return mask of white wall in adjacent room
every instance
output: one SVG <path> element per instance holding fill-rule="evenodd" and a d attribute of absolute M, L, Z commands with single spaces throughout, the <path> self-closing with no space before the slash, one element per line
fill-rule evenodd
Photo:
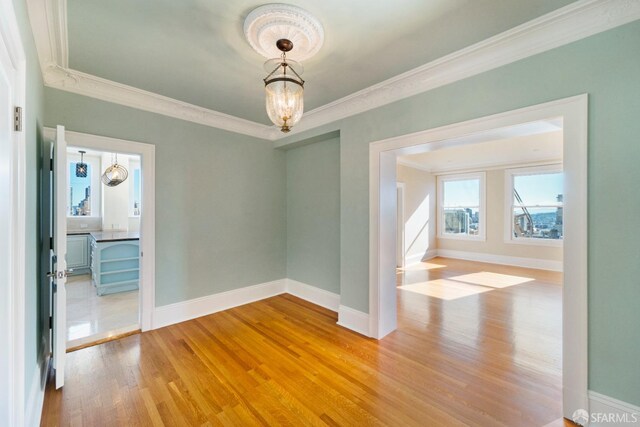
<path fill-rule="evenodd" d="M 436 247 L 436 177 L 430 173 L 422 170 L 399 164 L 397 168 L 397 183 L 404 183 L 404 214 L 405 244 L 403 249 L 406 264 L 418 262 L 427 255 L 427 251 L 434 251 Z"/>
<path fill-rule="evenodd" d="M 106 231 L 111 230 L 128 230 L 129 218 L 129 211 L 128 207 L 129 201 L 129 186 L 127 180 L 121 184 L 112 188 L 102 184 L 102 229 Z M 104 153 L 102 156 L 102 164 L 101 173 L 112 164 L 114 158 L 111 153 Z M 129 170 L 129 157 L 118 155 L 118 163 Z"/>

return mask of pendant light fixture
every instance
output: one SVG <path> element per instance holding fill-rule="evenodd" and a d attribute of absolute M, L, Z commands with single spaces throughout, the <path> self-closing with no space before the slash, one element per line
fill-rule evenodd
<path fill-rule="evenodd" d="M 269 117 L 274 124 L 279 127 L 282 132 L 286 133 L 301 119 L 304 109 L 303 91 L 304 89 L 304 80 L 299 76 L 302 72 L 302 67 L 295 61 L 287 61 L 286 53 L 292 50 L 293 44 L 289 39 L 279 39 L 276 43 L 277 48 L 282 52 L 281 57 L 267 61 L 264 68 L 270 73 L 264 78 L 266 97 L 266 109 Z"/>
<path fill-rule="evenodd" d="M 78 163 L 76 163 L 76 169 L 75 173 L 76 177 L 86 178 L 87 176 L 88 168 L 87 164 L 83 162 L 83 155 L 87 152 L 80 149 L 79 153 L 81 154 L 81 161 Z"/>
<path fill-rule="evenodd" d="M 115 161 L 112 160 L 112 166 L 107 167 L 101 178 L 103 184 L 110 187 L 114 187 L 120 184 L 126 180 L 128 176 L 128 172 L 126 168 L 118 164 L 117 157 L 117 152 L 115 155 Z"/>
<path fill-rule="evenodd" d="M 283 132 L 288 132 L 302 117 L 304 109 L 304 81 L 301 77 L 303 69 L 299 62 L 310 58 L 320 50 L 324 40 L 324 31 L 322 25 L 315 17 L 305 10 L 296 6 L 279 3 L 260 6 L 249 13 L 244 23 L 244 32 L 247 40 L 254 50 L 268 59 L 264 65 L 268 75 L 264 78 L 267 116 Z"/>

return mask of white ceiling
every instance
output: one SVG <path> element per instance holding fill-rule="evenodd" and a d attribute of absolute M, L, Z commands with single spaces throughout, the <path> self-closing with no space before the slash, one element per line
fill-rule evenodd
<path fill-rule="evenodd" d="M 425 153 L 398 157 L 398 163 L 426 170 L 435 173 L 451 172 L 459 170 L 466 170 L 544 162 L 551 161 L 561 161 L 563 156 L 563 130 L 548 131 L 532 135 L 518 136 L 457 146 L 452 148 L 438 150 Z"/>

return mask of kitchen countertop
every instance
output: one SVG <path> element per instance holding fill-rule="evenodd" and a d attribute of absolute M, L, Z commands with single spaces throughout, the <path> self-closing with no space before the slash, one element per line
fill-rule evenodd
<path fill-rule="evenodd" d="M 139 232 L 117 231 L 102 231 L 98 232 L 90 232 L 89 234 L 98 242 L 124 241 L 139 240 Z"/>

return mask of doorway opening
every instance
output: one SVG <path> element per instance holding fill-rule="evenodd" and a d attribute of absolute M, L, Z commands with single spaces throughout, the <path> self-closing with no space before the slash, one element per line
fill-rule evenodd
<path fill-rule="evenodd" d="M 65 170 L 67 183 L 67 267 L 69 274 L 66 285 L 67 352 L 111 339 L 124 336 L 140 329 L 139 311 L 140 247 L 140 224 L 142 209 L 142 169 L 140 156 L 75 146 L 68 146 L 67 151 L 67 166 Z M 110 182 L 103 182 L 104 172 L 115 164 L 127 177 L 115 186 Z"/>
<path fill-rule="evenodd" d="M 65 231 L 57 234 L 64 236 L 65 270 L 58 294 L 65 295 L 63 304 L 55 303 L 53 309 L 53 332 L 61 337 L 59 346 L 63 353 L 151 329 L 155 295 L 155 146 L 148 144 L 64 130 L 60 125 L 57 129 L 45 128 L 45 139 L 59 142 L 64 139 L 63 159 L 58 158 L 56 178 L 60 183 L 55 201 L 63 212 L 56 217 L 54 229 Z M 127 178 L 115 186 L 113 177 L 103 180 L 104 171 L 116 163 L 127 170 Z M 56 386 L 61 387 L 64 382 L 64 359 L 61 352 L 57 352 L 59 360 L 56 364 Z M 60 314 L 58 323 L 55 317 L 56 308 Z"/>
<path fill-rule="evenodd" d="M 563 215 L 563 124 L 558 120 L 532 123 L 511 129 L 509 137 L 397 157 L 397 181 L 404 190 L 404 207 L 398 206 L 399 233 L 406 235 L 406 245 L 398 248 L 408 262 L 397 270 L 397 299 L 398 329 L 425 342 L 439 342 L 428 357 L 413 360 L 436 369 L 439 355 L 458 371 L 467 373 L 466 380 L 470 398 L 488 413 L 491 408 L 476 398 L 470 390 L 495 389 L 498 393 L 491 405 L 517 406 L 509 393 L 500 393 L 494 378 L 529 377 L 526 383 L 514 382 L 508 385 L 520 395 L 527 395 L 529 402 L 516 417 L 505 413 L 495 414 L 496 419 L 506 424 L 517 424 L 524 418 L 537 425 L 545 425 L 562 417 L 562 267 L 563 221 L 572 221 Z M 536 393 L 544 385 L 545 393 Z M 483 375 L 489 370 L 493 376 Z"/>
<path fill-rule="evenodd" d="M 562 265 L 563 274 L 562 289 L 562 409 L 563 416 L 570 417 L 575 410 L 588 407 L 587 390 L 587 135 L 587 95 L 582 95 L 530 107 L 376 142 L 370 143 L 370 298 L 369 315 L 371 336 L 380 339 L 397 328 L 397 282 L 396 273 L 397 255 L 396 251 L 397 207 L 396 163 L 399 156 L 406 156 L 512 137 L 514 131 L 521 135 L 524 128 L 544 122 L 561 124 L 563 136 L 563 214 L 572 220 L 563 224 Z M 449 206 L 450 215 L 436 212 L 436 216 L 443 214 L 442 224 L 449 220 L 444 232 L 482 236 L 482 216 L 472 223 L 468 217 L 475 216 L 475 209 L 483 209 L 479 201 L 462 206 Z M 510 233 L 519 233 L 520 238 L 532 238 L 535 229 L 528 226 L 529 217 L 517 223 L 515 217 Z M 456 214 L 457 207 L 468 215 Z"/>

